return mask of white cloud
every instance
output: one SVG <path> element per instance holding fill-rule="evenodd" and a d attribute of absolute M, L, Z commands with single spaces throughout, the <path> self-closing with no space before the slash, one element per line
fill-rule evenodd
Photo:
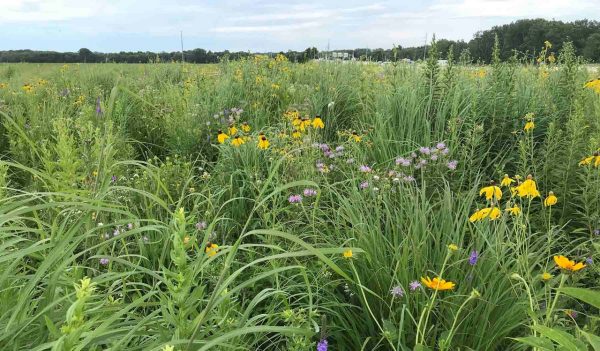
<path fill-rule="evenodd" d="M 211 31 L 219 33 L 241 33 L 264 32 L 277 32 L 290 31 L 309 28 L 313 28 L 322 25 L 322 23 L 316 22 L 305 22 L 300 24 L 280 25 L 267 25 L 245 26 L 235 26 L 217 27 L 212 29 Z"/>
<path fill-rule="evenodd" d="M 558 17 L 576 14 L 582 14 L 589 10 L 595 9 L 600 11 L 600 1 L 596 0 L 545 0 L 543 1 L 523 0 L 441 0 L 429 7 L 429 10 L 438 12 L 447 16 L 462 17 L 510 17 L 514 18 L 519 17 Z"/>

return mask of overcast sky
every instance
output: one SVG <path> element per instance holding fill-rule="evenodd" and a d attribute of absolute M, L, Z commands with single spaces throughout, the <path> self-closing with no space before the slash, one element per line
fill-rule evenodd
<path fill-rule="evenodd" d="M 389 48 L 394 44 L 405 46 L 423 45 L 426 34 L 436 33 L 438 38 L 470 40 L 476 31 L 523 18 L 540 18 L 564 20 L 589 19 L 600 20 L 600 0 L 458 0 L 386 1 L 374 2 L 347 0 L 318 1 L 306 0 L 291 0 L 268 1 L 260 0 L 204 0 L 200 1 L 182 0 L 0 0 L 0 50 L 27 49 L 75 51 L 82 47 L 104 52 L 125 51 L 176 51 L 180 48 L 179 33 L 183 31 L 184 47 L 188 49 L 200 47 L 212 50 L 272 51 L 301 50 L 313 45 L 321 50 L 326 49 L 328 40 L 332 49 L 365 47 L 372 48 L 380 47 Z"/>

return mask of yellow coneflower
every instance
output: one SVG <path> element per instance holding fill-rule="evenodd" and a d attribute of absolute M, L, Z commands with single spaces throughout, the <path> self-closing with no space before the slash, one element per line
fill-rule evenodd
<path fill-rule="evenodd" d="M 597 93 L 600 94 L 600 77 L 589 81 L 584 84 L 584 88 L 588 88 L 591 89 Z"/>
<path fill-rule="evenodd" d="M 431 289 L 439 291 L 451 290 L 455 288 L 455 283 L 451 282 L 452 281 L 447 281 L 438 277 L 433 277 L 435 278 L 431 279 L 428 277 L 421 277 L 421 282 L 426 286 Z"/>
<path fill-rule="evenodd" d="M 548 207 L 551 206 L 555 205 L 557 203 L 558 199 L 554 194 L 552 191 L 550 191 L 548 196 L 545 200 L 544 198 L 544 206 Z"/>
<path fill-rule="evenodd" d="M 229 133 L 231 136 L 235 136 L 233 135 L 237 134 L 238 130 L 234 124 L 231 124 L 229 127 Z"/>
<path fill-rule="evenodd" d="M 250 132 L 251 128 L 247 122 L 243 122 L 241 126 L 241 129 L 246 133 Z"/>
<path fill-rule="evenodd" d="M 347 259 L 349 259 L 353 257 L 353 253 L 351 249 L 348 249 L 343 252 L 343 257 Z"/>
<path fill-rule="evenodd" d="M 535 125 L 533 121 L 529 121 L 525 124 L 524 129 L 525 130 L 523 131 L 528 132 L 533 129 L 534 129 Z"/>
<path fill-rule="evenodd" d="M 520 197 L 525 197 L 532 198 L 539 197 L 540 195 L 539 191 L 537 190 L 537 186 L 535 181 L 533 180 L 531 175 L 528 175 L 526 180 L 521 184 L 514 188 L 513 188 L 516 194 Z"/>
<path fill-rule="evenodd" d="M 295 115 L 294 119 L 292 121 L 292 125 L 296 127 L 300 127 L 300 126 L 302 123 L 302 119 L 297 115 Z"/>
<path fill-rule="evenodd" d="M 245 141 L 242 137 L 238 135 L 239 136 L 235 136 L 235 138 L 231 142 L 233 146 L 238 147 L 243 144 L 245 143 Z"/>
<path fill-rule="evenodd" d="M 312 127 L 315 128 L 323 129 L 324 128 L 324 124 L 321 118 L 317 115 L 313 120 L 312 123 Z"/>
<path fill-rule="evenodd" d="M 301 134 L 298 130 L 294 129 L 292 133 L 292 137 L 295 139 L 297 139 L 301 138 Z"/>
<path fill-rule="evenodd" d="M 514 206 L 505 208 L 505 211 L 510 213 L 511 215 L 516 216 L 520 215 L 521 214 L 521 210 L 518 206 L 514 205 Z"/>
<path fill-rule="evenodd" d="M 449 244 L 448 247 L 449 250 L 452 251 L 456 251 L 458 250 L 458 246 L 455 244 Z"/>
<path fill-rule="evenodd" d="M 268 148 L 270 144 L 270 143 L 264 134 L 261 133 L 259 136 L 258 147 L 259 149 L 263 149 L 264 150 Z"/>
<path fill-rule="evenodd" d="M 309 127 L 310 127 L 311 123 L 310 119 L 306 118 L 302 118 L 300 125 L 298 126 L 300 131 L 304 132 L 306 128 Z"/>
<path fill-rule="evenodd" d="M 222 144 L 226 141 L 225 140 L 229 138 L 229 136 L 225 133 L 224 133 L 220 130 L 218 130 L 218 132 L 217 139 L 220 144 Z"/>
<path fill-rule="evenodd" d="M 585 158 L 581 161 L 579 163 L 580 166 L 583 166 L 593 164 L 594 167 L 599 167 L 600 165 L 600 152 L 593 152 L 595 153 L 590 156 Z"/>
<path fill-rule="evenodd" d="M 480 210 L 478 210 L 470 216 L 469 221 L 473 223 L 474 222 L 482 220 L 486 218 L 489 218 L 490 220 L 494 220 L 498 219 L 501 215 L 501 210 L 496 207 L 487 207 L 489 208 L 484 208 Z"/>
<path fill-rule="evenodd" d="M 509 177 L 508 174 L 505 174 L 501 182 L 501 186 L 505 186 L 507 187 L 511 186 L 512 183 L 516 181 L 515 180 Z"/>
<path fill-rule="evenodd" d="M 210 257 L 212 257 L 216 255 L 218 251 L 219 247 L 217 244 L 212 243 L 207 243 L 207 245 L 205 249 L 205 253 Z"/>
<path fill-rule="evenodd" d="M 547 272 L 544 272 L 541 277 L 541 278 L 543 281 L 547 281 L 553 278 L 553 275 Z"/>
<path fill-rule="evenodd" d="M 29 93 L 33 91 L 33 85 L 29 84 L 25 84 L 22 86 L 22 90 L 23 90 L 27 93 Z"/>
<path fill-rule="evenodd" d="M 567 257 L 560 255 L 556 256 L 554 256 L 554 260 L 557 266 L 562 269 L 574 272 L 582 269 L 586 267 L 586 266 L 583 262 L 575 263 L 575 261 L 573 260 L 569 260 Z"/>
<path fill-rule="evenodd" d="M 489 185 L 491 186 L 484 187 L 479 191 L 480 196 L 485 195 L 486 200 L 490 200 L 494 199 L 498 200 L 502 198 L 502 193 L 501 189 L 497 186 L 493 185 Z"/>
<path fill-rule="evenodd" d="M 355 131 L 353 131 L 351 137 L 355 142 L 360 142 L 362 141 L 362 137 L 358 135 Z"/>

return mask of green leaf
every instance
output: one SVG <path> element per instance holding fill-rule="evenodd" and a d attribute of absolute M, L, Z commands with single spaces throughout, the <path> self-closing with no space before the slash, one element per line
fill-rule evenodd
<path fill-rule="evenodd" d="M 554 345 L 552 341 L 546 338 L 537 337 L 533 336 L 529 336 L 525 337 L 515 338 L 513 339 L 521 343 L 543 350 L 555 351 Z"/>
<path fill-rule="evenodd" d="M 586 332 L 582 330 L 579 331 L 585 336 L 587 340 L 594 350 L 595 351 L 600 351 L 600 336 Z"/>
<path fill-rule="evenodd" d="M 561 346 L 573 351 L 579 350 L 582 351 L 587 351 L 587 347 L 582 342 L 578 340 L 573 336 L 566 332 L 565 331 L 540 325 L 537 325 L 532 328 L 537 331 L 544 336 L 551 339 L 557 343 Z"/>
<path fill-rule="evenodd" d="M 578 299 L 597 308 L 600 308 L 600 292 L 582 288 L 564 287 L 557 290 L 565 294 Z"/>

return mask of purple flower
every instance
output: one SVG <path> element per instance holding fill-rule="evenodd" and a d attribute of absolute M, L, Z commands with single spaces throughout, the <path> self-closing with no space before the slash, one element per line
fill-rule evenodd
<path fill-rule="evenodd" d="M 317 195 L 317 191 L 315 189 L 309 188 L 305 188 L 303 192 L 304 196 L 309 197 L 315 196 Z"/>
<path fill-rule="evenodd" d="M 109 263 L 109 259 L 107 258 L 101 258 L 99 262 L 100 262 L 101 265 L 107 265 Z"/>
<path fill-rule="evenodd" d="M 417 290 L 422 287 L 421 283 L 415 280 L 415 281 L 410 282 L 409 285 L 410 290 L 413 292 Z"/>
<path fill-rule="evenodd" d="M 356 161 L 352 158 L 350 158 L 346 160 L 346 163 L 350 164 L 355 162 Z"/>
<path fill-rule="evenodd" d="M 197 230 L 203 230 L 207 228 L 207 223 L 205 221 L 201 221 L 197 223 L 196 224 L 195 226 Z"/>
<path fill-rule="evenodd" d="M 403 180 L 406 182 L 411 182 L 415 181 L 415 178 L 412 176 L 407 176 L 403 177 Z"/>
<path fill-rule="evenodd" d="M 120 234 L 120 230 L 121 229 L 117 228 L 113 231 L 113 236 L 116 236 Z"/>
<path fill-rule="evenodd" d="M 438 143 L 437 143 L 436 147 L 438 150 L 442 150 L 446 148 L 446 147 L 445 143 L 441 142 L 440 142 Z"/>
<path fill-rule="evenodd" d="M 373 170 L 367 165 L 361 165 L 359 168 L 360 171 L 363 172 L 370 172 Z"/>
<path fill-rule="evenodd" d="M 443 155 L 447 155 L 449 153 L 449 149 L 448 148 L 444 148 L 441 152 Z"/>
<path fill-rule="evenodd" d="M 596 229 L 592 232 L 596 235 L 600 235 L 600 229 Z"/>
<path fill-rule="evenodd" d="M 332 151 L 327 150 L 325 151 L 324 152 L 324 156 L 330 158 L 332 158 L 332 156 L 335 157 L 334 153 L 330 152 Z"/>
<path fill-rule="evenodd" d="M 425 155 L 429 155 L 431 152 L 430 148 L 426 147 L 420 147 L 419 152 Z"/>
<path fill-rule="evenodd" d="M 404 291 L 402 287 L 398 285 L 399 286 L 394 286 L 390 291 L 391 295 L 396 298 L 399 298 L 404 296 Z"/>
<path fill-rule="evenodd" d="M 327 351 L 328 349 L 328 343 L 326 339 L 322 339 L 318 342 L 317 347 L 317 351 Z"/>
<path fill-rule="evenodd" d="M 117 178 L 114 174 L 111 178 L 111 182 L 115 183 L 117 180 Z"/>
<path fill-rule="evenodd" d="M 329 148 L 328 144 L 320 144 L 319 147 L 321 150 L 321 151 L 325 152 L 330 151 L 330 146 Z"/>
<path fill-rule="evenodd" d="M 593 264 L 593 259 L 592 257 L 589 257 L 585 258 L 585 260 L 586 264 L 591 265 Z"/>
<path fill-rule="evenodd" d="M 438 159 L 438 155 L 434 154 L 432 156 L 431 154 L 430 160 L 432 161 L 436 161 Z"/>
<path fill-rule="evenodd" d="M 417 156 L 418 155 L 414 152 L 411 153 L 411 158 L 416 158 Z"/>
<path fill-rule="evenodd" d="M 576 319 L 578 315 L 578 312 L 574 310 L 569 309 L 564 311 L 566 312 L 565 313 L 570 317 L 573 319 Z"/>
<path fill-rule="evenodd" d="M 451 162 L 450 160 L 447 164 L 448 169 L 453 170 L 455 170 L 457 166 L 458 162 L 459 161 L 453 160 Z"/>
<path fill-rule="evenodd" d="M 473 250 L 470 255 L 469 260 L 469 264 L 473 266 L 477 264 L 479 257 L 479 253 L 475 250 Z"/>
<path fill-rule="evenodd" d="M 362 182 L 359 186 L 360 188 L 361 189 L 365 189 L 369 187 L 369 182 L 367 181 Z"/>
<path fill-rule="evenodd" d="M 344 151 L 344 147 L 342 146 L 338 146 L 335 148 L 336 152 L 340 153 Z"/>
<path fill-rule="evenodd" d="M 150 239 L 146 236 L 142 236 L 144 237 L 142 238 L 145 243 L 147 243 L 149 240 Z"/>
<path fill-rule="evenodd" d="M 102 115 L 103 112 L 101 108 L 101 100 L 99 96 L 96 101 L 96 113 L 98 116 Z"/>
<path fill-rule="evenodd" d="M 134 227 L 135 226 L 131 223 L 128 223 L 127 226 L 128 230 L 132 230 Z"/>
<path fill-rule="evenodd" d="M 294 195 L 290 195 L 290 198 L 289 196 L 288 200 L 290 204 L 301 203 L 302 201 L 302 196 L 298 194 L 292 194 Z"/>
<path fill-rule="evenodd" d="M 408 159 L 401 157 L 400 157 L 396 159 L 395 163 L 404 167 L 410 166 L 412 160 Z"/>

